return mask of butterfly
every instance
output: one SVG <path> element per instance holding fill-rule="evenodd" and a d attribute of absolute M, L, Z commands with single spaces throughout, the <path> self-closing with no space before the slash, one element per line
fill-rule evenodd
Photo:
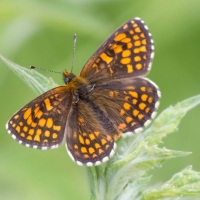
<path fill-rule="evenodd" d="M 155 115 L 159 104 L 160 92 L 156 84 L 144 77 L 150 70 L 154 53 L 154 47 L 151 35 L 147 27 L 142 20 L 138 18 L 134 18 L 121 26 L 105 41 L 86 63 L 78 76 L 66 70 L 63 73 L 65 85 L 54 88 L 46 92 L 30 102 L 12 116 L 6 125 L 7 132 L 17 141 L 25 146 L 37 149 L 42 149 L 57 148 L 64 140 L 69 155 L 78 165 L 85 166 L 95 166 L 107 161 L 115 153 L 116 145 L 116 141 L 118 138 L 140 132 L 143 127 L 147 126 Z"/>

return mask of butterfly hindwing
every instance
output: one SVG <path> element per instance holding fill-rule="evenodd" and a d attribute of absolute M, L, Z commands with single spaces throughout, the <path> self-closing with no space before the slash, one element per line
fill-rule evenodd
<path fill-rule="evenodd" d="M 66 133 L 67 131 L 66 138 L 66 145 L 68 152 L 70 156 L 77 164 L 90 166 L 94 165 L 98 165 L 106 161 L 113 155 L 116 145 L 112 136 L 117 132 L 113 126 L 108 120 L 101 112 L 97 111 L 98 108 L 91 102 L 80 100 L 77 104 L 73 104 L 72 108 L 69 115 L 69 120 L 67 124 Z"/>
<path fill-rule="evenodd" d="M 137 77 L 133 79 L 112 80 L 108 82 L 97 84 L 94 87 L 90 92 L 89 99 L 94 102 L 95 105 L 99 107 L 102 111 L 119 131 L 123 133 L 132 132 L 136 132 L 149 123 L 151 119 L 155 116 L 156 111 L 159 104 L 160 93 L 157 86 L 154 83 L 147 79 Z"/>
<path fill-rule="evenodd" d="M 57 147 L 62 142 L 64 135 L 65 126 L 67 119 L 69 110 L 71 105 L 72 99 L 71 93 L 66 91 L 66 86 L 61 86 L 63 87 L 58 87 L 51 90 L 43 94 L 32 101 L 25 106 L 16 113 L 10 119 L 7 124 L 7 129 L 11 136 L 20 143 L 28 147 L 38 148 L 42 149 L 53 148 Z"/>
<path fill-rule="evenodd" d="M 136 76 L 142 76 L 146 74 L 150 69 L 150 68 L 154 53 L 153 41 L 148 29 L 144 22 L 138 18 L 136 18 L 129 21 L 124 24 L 111 35 L 100 47 L 88 61 L 85 65 L 80 74 L 80 76 L 88 79 L 91 84 L 94 83 L 106 81 L 112 79 L 117 79 Z"/>

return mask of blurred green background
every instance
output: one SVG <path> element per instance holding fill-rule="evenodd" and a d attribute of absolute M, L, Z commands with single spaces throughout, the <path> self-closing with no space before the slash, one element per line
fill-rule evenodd
<path fill-rule="evenodd" d="M 159 113 L 167 107 L 192 96 L 200 93 L 200 0 L 178 0 L 174 1 L 148 0 L 112 0 L 108 1 L 92 0 L 48 0 L 31 0 L 0 0 L 0 53 L 10 60 L 22 66 L 28 67 L 32 65 L 61 72 L 65 69 L 70 69 L 73 49 L 73 34 L 77 33 L 77 42 L 74 71 L 77 75 L 84 64 L 95 51 L 110 34 L 123 23 L 131 18 L 138 17 L 143 19 L 152 33 L 155 44 L 155 57 L 152 69 L 148 77 L 158 85 L 162 93 L 161 103 Z M 89 199 L 88 181 L 84 167 L 79 167 L 69 158 L 64 145 L 55 150 L 43 151 L 26 148 L 13 140 L 7 133 L 5 129 L 5 123 L 16 111 L 37 96 L 29 87 L 12 72 L 8 68 L 4 62 L 0 61 L 0 131 L 0 199 L 19 200 L 37 200 Z M 187 114 L 181 123 L 178 131 L 164 140 L 164 146 L 168 148 L 193 152 L 191 156 L 165 162 L 162 168 L 153 170 L 152 184 L 168 180 L 173 174 L 192 164 L 195 170 L 200 171 L 200 105 Z M 45 76 L 52 77 L 58 84 L 63 84 L 61 75 L 47 72 L 42 72 Z"/>

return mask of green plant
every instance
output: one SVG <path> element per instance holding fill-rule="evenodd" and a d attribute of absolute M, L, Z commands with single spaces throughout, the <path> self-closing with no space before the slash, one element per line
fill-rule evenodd
<path fill-rule="evenodd" d="M 187 167 L 173 176 L 170 180 L 162 184 L 154 186 L 150 185 L 151 175 L 149 175 L 149 170 L 162 166 L 163 162 L 169 159 L 189 155 L 189 152 L 177 151 L 168 149 L 162 146 L 162 139 L 172 133 L 176 131 L 181 120 L 189 110 L 196 106 L 200 103 L 200 94 L 178 103 L 175 106 L 171 106 L 162 112 L 153 122 L 148 128 L 144 130 L 142 134 L 136 134 L 133 136 L 124 138 L 120 138 L 117 142 L 118 147 L 115 154 L 108 162 L 96 167 L 86 167 L 88 175 L 91 191 L 91 199 L 102 200 L 127 200 L 132 199 L 137 200 L 166 199 L 182 199 L 186 197 L 193 197 L 193 199 L 198 196 L 200 196 L 200 173 L 193 171 L 191 166 Z M 34 70 L 27 69 L 12 62 L 0 55 L 1 59 L 6 62 L 10 69 L 12 70 L 35 91 L 42 93 L 56 86 L 52 79 L 47 78 Z"/>

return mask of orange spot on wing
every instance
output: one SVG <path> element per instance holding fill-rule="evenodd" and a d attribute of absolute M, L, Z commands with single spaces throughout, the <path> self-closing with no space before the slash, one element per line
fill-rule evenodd
<path fill-rule="evenodd" d="M 123 50 L 122 46 L 118 45 L 117 47 L 113 49 L 115 53 L 116 54 L 122 52 Z"/>
<path fill-rule="evenodd" d="M 88 154 L 84 154 L 84 158 L 88 159 L 89 158 Z"/>
<path fill-rule="evenodd" d="M 92 154 L 95 152 L 94 148 L 90 147 L 89 149 L 89 153 Z"/>
<path fill-rule="evenodd" d="M 127 44 L 127 48 L 129 49 L 133 47 L 133 44 L 131 42 Z"/>
<path fill-rule="evenodd" d="M 50 131 L 46 130 L 44 134 L 47 138 L 48 137 L 50 136 Z"/>
<path fill-rule="evenodd" d="M 122 108 L 120 111 L 120 115 L 124 115 L 125 113 L 125 112 Z"/>
<path fill-rule="evenodd" d="M 85 144 L 82 136 L 80 134 L 79 136 L 79 141 L 81 144 Z"/>
<path fill-rule="evenodd" d="M 125 38 L 126 38 L 126 34 L 124 33 L 120 33 L 122 34 L 118 34 L 114 39 L 115 41 L 119 41 Z"/>
<path fill-rule="evenodd" d="M 129 94 L 133 97 L 138 98 L 138 94 L 139 93 L 135 92 L 130 91 Z"/>
<path fill-rule="evenodd" d="M 131 117 L 126 117 L 126 122 L 129 123 L 133 120 Z"/>
<path fill-rule="evenodd" d="M 128 64 L 127 67 L 127 71 L 128 73 L 132 73 L 133 72 L 133 68 L 132 65 Z"/>
<path fill-rule="evenodd" d="M 52 118 L 48 118 L 46 123 L 46 127 L 49 128 L 51 128 L 53 125 L 53 119 Z"/>
<path fill-rule="evenodd" d="M 120 130 L 124 130 L 126 128 L 126 124 L 124 123 L 122 123 L 118 125 L 118 129 Z"/>
<path fill-rule="evenodd" d="M 58 131 L 62 130 L 61 129 L 61 126 L 59 126 L 53 125 L 53 130 Z"/>
<path fill-rule="evenodd" d="M 87 153 L 87 149 L 85 147 L 81 147 L 81 152 L 83 153 Z"/>
<path fill-rule="evenodd" d="M 95 148 L 97 149 L 101 147 L 99 143 L 95 143 Z"/>
<path fill-rule="evenodd" d="M 131 39 L 127 37 L 127 38 L 121 40 L 121 42 L 126 43 L 127 43 L 131 42 Z"/>
<path fill-rule="evenodd" d="M 58 135 L 57 133 L 53 133 L 52 136 L 53 139 L 55 139 L 59 136 Z"/>
<path fill-rule="evenodd" d="M 131 61 L 131 59 L 129 58 L 122 58 L 120 61 L 121 64 L 129 64 Z"/>
<path fill-rule="evenodd" d="M 130 56 L 131 53 L 130 50 L 124 50 L 122 53 L 122 57 L 126 57 Z"/>
<path fill-rule="evenodd" d="M 141 42 L 139 41 L 135 41 L 134 44 L 136 46 L 140 46 L 141 44 Z"/>
<path fill-rule="evenodd" d="M 92 141 L 93 140 L 95 139 L 95 135 L 91 133 L 90 135 L 89 133 L 89 137 Z"/>
<path fill-rule="evenodd" d="M 140 48 L 136 48 L 132 51 L 135 53 L 139 53 L 140 52 Z"/>
<path fill-rule="evenodd" d="M 139 113 L 139 111 L 135 109 L 133 111 L 133 115 L 136 117 Z"/>
<path fill-rule="evenodd" d="M 85 143 L 88 145 L 90 145 L 90 140 L 89 139 L 85 139 Z"/>
<path fill-rule="evenodd" d="M 130 110 L 131 105 L 130 104 L 125 102 L 123 105 L 123 106 L 126 110 Z"/>
<path fill-rule="evenodd" d="M 34 133 L 34 129 L 30 129 L 28 133 L 28 134 L 33 135 Z"/>
<path fill-rule="evenodd" d="M 153 102 L 153 98 L 151 97 L 149 97 L 148 100 L 149 103 L 152 103 Z"/>
<path fill-rule="evenodd" d="M 98 150 L 100 155 L 101 154 L 104 152 L 102 149 L 101 149 Z"/>
<path fill-rule="evenodd" d="M 27 124 L 30 125 L 31 125 L 32 121 L 32 116 L 30 114 L 27 120 Z"/>
<path fill-rule="evenodd" d="M 21 133 L 20 135 L 21 137 L 25 137 L 25 133 Z"/>
<path fill-rule="evenodd" d="M 14 119 L 18 119 L 19 117 L 19 115 L 15 115 L 14 118 Z"/>
<path fill-rule="evenodd" d="M 141 46 L 143 47 L 140 47 L 140 51 L 142 52 L 146 52 L 147 50 L 145 46 Z"/>
<path fill-rule="evenodd" d="M 50 99 L 48 98 L 47 97 L 44 101 L 47 111 L 49 111 L 53 109 L 53 107 L 51 105 Z"/>
<path fill-rule="evenodd" d="M 44 127 L 44 126 L 46 122 L 47 121 L 43 118 L 39 120 L 38 124 L 39 126 Z"/>
<path fill-rule="evenodd" d="M 132 102 L 134 105 L 137 104 L 137 100 L 135 99 L 133 99 Z"/>
<path fill-rule="evenodd" d="M 37 125 L 37 123 L 32 122 L 31 125 L 31 127 L 35 128 Z"/>
<path fill-rule="evenodd" d="M 146 45 L 146 40 L 144 38 L 142 41 L 143 46 L 144 45 Z"/>
<path fill-rule="evenodd" d="M 141 91 L 145 92 L 146 91 L 146 87 L 141 87 L 141 89 L 140 87 Z"/>
<path fill-rule="evenodd" d="M 146 113 L 149 113 L 150 109 L 148 106 L 145 110 Z"/>
<path fill-rule="evenodd" d="M 26 139 L 28 140 L 32 140 L 32 136 L 29 135 Z"/>
<path fill-rule="evenodd" d="M 26 110 L 23 116 L 23 117 L 25 120 L 28 119 L 28 118 L 31 114 L 32 113 L 32 109 L 30 108 Z"/>
<path fill-rule="evenodd" d="M 92 157 L 95 158 L 97 157 L 97 154 L 93 154 Z"/>
<path fill-rule="evenodd" d="M 138 40 L 139 38 L 139 36 L 138 35 L 134 35 L 133 38 L 134 40 Z"/>
<path fill-rule="evenodd" d="M 139 56 L 135 56 L 134 59 L 135 62 L 141 61 L 141 57 Z"/>
<path fill-rule="evenodd" d="M 136 67 L 139 71 L 142 67 L 142 64 L 138 63 L 137 65 L 136 63 Z"/>
<path fill-rule="evenodd" d="M 140 32 L 141 32 L 140 28 L 138 26 L 136 29 L 135 27 L 135 32 L 139 33 Z"/>
<path fill-rule="evenodd" d="M 146 101 L 148 97 L 148 95 L 144 94 L 142 94 L 141 97 L 142 101 Z"/>
<path fill-rule="evenodd" d="M 24 132 L 27 132 L 28 131 L 28 127 L 26 126 L 24 126 L 23 129 Z"/>
<path fill-rule="evenodd" d="M 140 114 L 138 116 L 139 121 L 140 120 L 144 118 L 144 115 Z"/>
<path fill-rule="evenodd" d="M 108 56 L 106 53 L 102 53 L 100 56 L 104 62 L 105 61 L 108 65 L 113 59 L 113 58 Z"/>
<path fill-rule="evenodd" d="M 143 110 L 145 109 L 146 105 L 145 103 L 140 103 L 139 106 L 140 109 Z"/>
<path fill-rule="evenodd" d="M 123 29 L 129 28 L 128 27 L 128 25 L 126 23 L 123 27 Z"/>
<path fill-rule="evenodd" d="M 103 139 L 105 138 L 101 139 L 102 146 L 103 145 L 107 143 L 105 139 Z"/>

